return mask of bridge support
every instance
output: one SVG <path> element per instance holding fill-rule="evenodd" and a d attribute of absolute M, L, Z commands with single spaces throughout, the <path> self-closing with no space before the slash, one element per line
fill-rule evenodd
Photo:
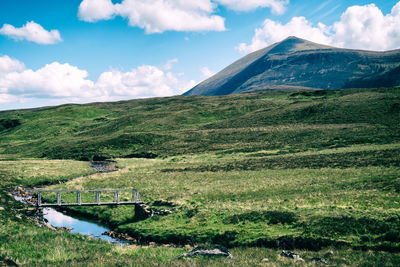
<path fill-rule="evenodd" d="M 135 204 L 134 215 L 134 221 L 139 221 L 144 220 L 153 216 L 154 214 L 153 210 L 143 203 L 138 203 L 140 204 Z"/>

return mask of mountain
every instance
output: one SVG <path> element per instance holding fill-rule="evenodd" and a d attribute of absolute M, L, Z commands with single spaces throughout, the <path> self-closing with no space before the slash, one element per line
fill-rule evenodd
<path fill-rule="evenodd" d="M 295 37 L 288 37 L 287 39 L 252 53 L 238 60 L 215 75 L 204 81 L 185 93 L 184 95 L 223 95 L 268 90 L 294 90 L 307 88 L 324 89 L 389 87 L 400 86 L 400 50 L 381 52 L 346 49 L 337 48 L 319 44 Z"/>

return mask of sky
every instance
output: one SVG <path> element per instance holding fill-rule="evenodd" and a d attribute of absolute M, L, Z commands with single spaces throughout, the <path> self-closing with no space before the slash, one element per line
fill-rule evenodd
<path fill-rule="evenodd" d="M 295 36 L 319 43 L 340 47 L 380 51 L 400 49 L 400 1 L 379 0 L 204 0 L 0 0 L 0 110 L 28 108 L 73 103 L 83 103 L 169 96 L 181 94 L 245 55 L 291 36 Z"/>

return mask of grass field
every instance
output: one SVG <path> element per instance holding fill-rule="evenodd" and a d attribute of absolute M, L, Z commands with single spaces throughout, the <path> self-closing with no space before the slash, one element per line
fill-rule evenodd
<path fill-rule="evenodd" d="M 257 246 L 318 249 L 332 245 L 345 245 L 358 248 L 398 251 L 400 238 L 399 194 L 400 190 L 400 167 L 379 166 L 344 168 L 290 168 L 247 170 L 239 169 L 243 165 L 232 163 L 233 169 L 220 171 L 217 165 L 226 166 L 235 160 L 233 155 L 225 156 L 205 154 L 194 156 L 179 156 L 163 159 L 120 159 L 117 164 L 123 169 L 116 173 L 75 180 L 51 188 L 87 189 L 102 188 L 137 188 L 140 192 L 143 200 L 156 207 L 177 209 L 172 215 L 151 218 L 140 222 L 132 222 L 134 213 L 132 207 L 102 208 L 75 208 L 76 212 L 89 214 L 141 240 L 169 243 L 189 244 L 202 243 L 218 243 L 229 247 L 242 246 Z M 330 154 L 338 154 L 344 159 L 352 156 L 352 151 L 371 149 L 376 152 L 384 148 L 373 146 L 350 149 L 337 149 Z M 267 156 L 262 158 L 264 162 L 280 160 L 286 166 L 287 157 Z M 290 161 L 294 161 L 302 155 L 291 155 Z M 241 154 L 239 162 L 246 160 L 247 154 Z M 206 168 L 210 165 L 215 167 L 216 171 L 203 171 L 214 168 Z"/>
<path fill-rule="evenodd" d="M 252 152 L 263 150 L 277 150 L 280 154 L 349 146 L 356 144 L 388 144 L 400 141 L 400 90 L 396 88 L 384 88 L 380 89 L 365 89 L 335 90 L 308 92 L 273 92 L 215 97 L 201 96 L 183 96 L 81 105 L 66 105 L 55 107 L 0 112 L 0 153 L 11 158 L 25 157 L 86 160 L 106 158 L 166 156 L 215 152 L 225 153 Z"/>
<path fill-rule="evenodd" d="M 106 265 L 217 266 L 304 265 L 313 257 L 322 257 L 333 265 L 400 266 L 400 91 L 396 88 L 382 89 L 359 89 L 316 92 L 280 92 L 212 97 L 175 97 L 80 105 L 69 105 L 37 109 L 0 112 L 0 184 L 1 188 L 0 231 L 0 262 L 16 262 L 27 265 Z M 23 205 L 12 200 L 7 192 L 19 185 L 25 187 L 45 186 L 51 188 L 85 189 L 102 188 L 137 188 L 143 201 L 154 208 L 174 210 L 170 215 L 153 217 L 142 221 L 134 221 L 134 208 L 129 206 L 109 207 L 69 208 L 68 212 L 87 216 L 106 223 L 116 231 L 127 233 L 142 242 L 155 242 L 160 245 L 122 247 L 76 235 L 37 226 L 26 218 L 29 212 Z M 228 246 L 235 259 L 175 259 L 180 254 L 199 244 Z M 115 159 L 120 171 L 94 176 L 87 160 L 105 158 Z M 305 259 L 306 263 L 297 263 L 279 256 L 281 249 L 293 249 Z M 269 263 L 261 262 L 263 258 L 269 258 Z"/>
<path fill-rule="evenodd" d="M 197 157 L 174 157 L 167 159 L 121 159 L 118 163 L 122 169 L 117 173 L 95 176 L 85 179 L 73 179 L 64 186 L 69 188 L 108 186 L 108 187 L 129 186 L 140 188 L 144 200 L 154 202 L 161 199 L 177 205 L 177 213 L 163 217 L 154 218 L 138 223 L 121 222 L 131 218 L 133 211 L 126 207 L 110 208 L 97 207 L 91 210 L 92 216 L 98 216 L 105 221 L 118 218 L 113 224 L 121 223 L 120 230 L 140 232 L 152 240 L 185 235 L 195 237 L 185 241 L 190 244 L 203 236 L 207 242 L 209 237 L 217 238 L 216 242 L 229 240 L 226 231 L 237 231 L 236 242 L 244 242 L 261 237 L 273 239 L 279 236 L 301 234 L 296 225 L 311 218 L 328 218 L 333 215 L 348 219 L 347 223 L 355 218 L 360 222 L 368 218 L 369 222 L 383 222 L 398 212 L 393 206 L 398 206 L 394 189 L 384 184 L 379 185 L 380 190 L 366 189 L 359 191 L 344 185 L 348 176 L 356 177 L 350 182 L 364 181 L 364 186 L 369 185 L 368 177 L 372 177 L 378 172 L 391 176 L 399 170 L 377 167 L 353 169 L 291 170 L 239 171 L 210 173 L 202 172 L 193 172 L 183 176 L 179 171 L 177 179 L 169 180 L 171 172 L 160 172 L 166 167 L 200 164 L 206 160 L 214 161 L 210 155 L 201 155 Z M 65 173 L 71 174 L 68 178 L 92 173 L 87 162 L 35 160 L 4 161 L 0 162 L 1 171 L 1 206 L 6 209 L 0 211 L 0 261 L 31 265 L 93 265 L 146 266 L 150 265 L 171 266 L 259 266 L 263 258 L 268 258 L 270 265 L 289 266 L 300 264 L 279 256 L 280 249 L 267 248 L 268 244 L 257 244 L 263 247 L 234 247 L 230 249 L 235 259 L 211 259 L 205 258 L 176 260 L 177 256 L 189 250 L 183 247 L 147 246 L 136 246 L 122 247 L 82 236 L 38 227 L 26 218 L 29 212 L 23 205 L 12 200 L 6 192 L 13 186 L 33 186 L 43 183 L 57 183 L 66 179 Z M 351 247 L 360 245 L 356 233 L 342 233 L 341 238 L 351 244 L 339 247 L 332 244 L 317 250 L 295 249 L 305 260 L 320 256 L 333 265 L 398 266 L 400 259 L 399 254 L 372 247 L 366 250 L 359 250 Z M 325 181 L 316 188 L 327 187 L 325 199 L 319 190 L 308 185 L 306 190 L 297 189 L 281 176 L 291 179 L 303 186 L 318 176 Z M 375 228 L 360 224 L 350 231 L 364 231 L 364 236 L 370 235 L 376 239 L 381 233 L 374 232 Z M 319 229 L 330 230 L 336 223 L 328 220 L 329 226 L 320 225 L 314 229 L 317 236 L 324 234 Z M 342 184 L 342 189 L 335 194 L 330 177 L 338 178 L 334 186 Z M 396 244 L 386 243 L 395 249 Z M 371 204 L 363 202 L 367 197 Z M 280 189 L 281 194 L 272 189 Z M 251 192 L 260 191 L 253 196 Z M 352 203 L 356 199 L 360 204 Z M 118 181 L 111 185 L 111 180 Z M 262 190 L 266 192 L 259 197 Z M 367 204 L 369 211 L 365 210 Z"/>

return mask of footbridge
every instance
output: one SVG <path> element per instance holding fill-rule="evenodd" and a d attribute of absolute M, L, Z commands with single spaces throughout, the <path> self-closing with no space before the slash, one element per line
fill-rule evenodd
<path fill-rule="evenodd" d="M 72 206 L 91 206 L 114 205 L 133 205 L 137 206 L 143 204 L 139 197 L 139 192 L 135 189 L 101 189 L 79 190 L 45 190 L 37 189 L 37 207 Z"/>

